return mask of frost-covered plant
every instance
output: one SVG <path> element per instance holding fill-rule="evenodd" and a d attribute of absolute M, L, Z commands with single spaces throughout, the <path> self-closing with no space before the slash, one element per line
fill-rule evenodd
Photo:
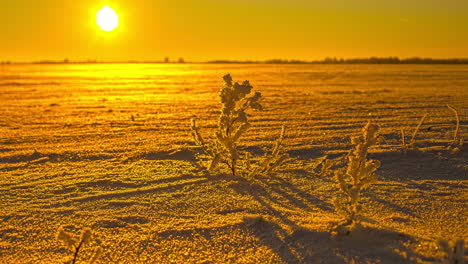
<path fill-rule="evenodd" d="M 73 258 L 64 263 L 72 263 L 72 264 L 76 263 L 80 250 L 84 246 L 90 244 L 93 236 L 91 229 L 85 228 L 82 230 L 79 239 L 72 234 L 64 230 L 63 227 L 60 227 L 57 234 L 57 240 L 61 242 L 65 247 L 73 253 Z M 96 247 L 89 261 L 90 264 L 95 263 L 102 253 L 101 247 Z"/>
<path fill-rule="evenodd" d="M 284 137 L 285 132 L 285 128 L 283 124 L 279 137 L 276 141 L 271 151 L 265 153 L 264 157 L 262 159 L 255 168 L 251 169 L 251 160 L 250 153 L 246 153 L 246 161 L 245 159 L 246 164 L 245 168 L 249 177 L 256 175 L 266 175 L 281 165 L 290 158 L 288 154 L 282 152 L 282 148 Z"/>
<path fill-rule="evenodd" d="M 347 154 L 339 156 L 339 157 L 332 159 L 327 156 L 329 155 L 326 155 L 318 159 L 318 164 L 317 162 L 316 167 L 317 175 L 320 177 L 327 177 L 334 174 L 332 174 L 333 170 L 332 167 L 340 169 L 346 165 L 346 161 L 349 155 L 349 153 L 347 153 Z M 318 170 L 319 166 L 321 168 Z"/>
<path fill-rule="evenodd" d="M 446 240 L 440 240 L 438 243 L 441 249 L 445 254 L 446 255 L 444 259 L 439 263 L 446 264 L 464 264 L 465 262 L 465 255 L 464 257 L 465 251 L 464 242 L 463 240 L 459 240 L 455 242 L 452 246 L 450 246 L 448 241 Z"/>
<path fill-rule="evenodd" d="M 241 136 L 248 130 L 251 125 L 248 120 L 247 111 L 250 109 L 262 110 L 262 105 L 259 103 L 262 97 L 260 92 L 256 92 L 252 95 L 250 95 L 253 88 L 247 80 L 241 84 L 234 82 L 229 74 L 223 76 L 224 84 L 220 90 L 221 112 L 218 121 L 218 126 L 215 132 L 215 142 L 205 142 L 198 130 L 195 120 L 191 119 L 191 133 L 195 142 L 210 158 L 210 162 L 208 168 L 210 171 L 216 168 L 220 163 L 224 163 L 230 170 L 233 175 L 238 175 L 238 170 L 239 160 L 241 156 L 239 152 L 238 145 Z"/>
<path fill-rule="evenodd" d="M 378 136 L 379 126 L 369 123 L 362 129 L 363 135 L 361 136 L 352 137 L 352 143 L 357 146 L 349 153 L 346 172 L 342 171 L 335 174 L 339 189 L 343 195 L 335 198 L 334 203 L 337 211 L 344 216 L 344 221 L 337 226 L 337 231 L 349 234 L 350 230 L 359 224 L 360 218 L 359 214 L 361 210 L 361 192 L 377 180 L 376 176 L 374 173 L 380 166 L 380 161 L 376 160 L 367 160 L 367 156 L 369 147 L 376 144 L 378 140 Z"/>
<path fill-rule="evenodd" d="M 318 165 L 322 165 L 320 172 L 318 175 L 321 177 L 324 177 L 328 175 L 332 166 L 333 166 L 333 160 L 327 159 L 327 156 L 324 156 L 324 157 L 320 162 Z"/>

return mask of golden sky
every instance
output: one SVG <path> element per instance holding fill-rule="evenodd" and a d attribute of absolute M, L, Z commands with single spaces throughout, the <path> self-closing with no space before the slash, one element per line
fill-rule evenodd
<path fill-rule="evenodd" d="M 59 60 L 66 58 L 73 60 L 95 59 L 100 60 L 161 60 L 167 56 L 172 59 L 182 57 L 189 61 L 200 61 L 220 59 L 241 60 L 263 60 L 276 58 L 309 60 L 322 59 L 327 56 L 348 58 L 378 56 L 397 56 L 402 58 L 415 56 L 439 58 L 468 57 L 468 0 L 462 0 L 108 0 L 0 0 L 0 61 L 33 61 L 46 59 Z M 110 32 L 101 31 L 95 23 L 95 13 L 106 4 L 119 13 L 119 27 Z"/>

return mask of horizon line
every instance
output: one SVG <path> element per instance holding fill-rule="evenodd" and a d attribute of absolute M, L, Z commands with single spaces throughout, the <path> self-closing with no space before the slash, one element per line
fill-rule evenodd
<path fill-rule="evenodd" d="M 347 58 L 327 57 L 321 60 L 280 59 L 256 60 L 235 60 L 221 59 L 201 61 L 185 61 L 182 57 L 171 62 L 167 57 L 163 60 L 105 60 L 101 61 L 94 59 L 81 60 L 73 61 L 66 58 L 62 60 L 43 60 L 26 62 L 5 60 L 0 62 L 1 65 L 10 64 L 133 64 L 185 64 L 183 63 L 192 64 L 468 64 L 468 57 L 442 58 L 418 57 L 409 57 L 400 59 L 399 57 L 393 56 L 388 57 L 375 57 L 353 58 Z"/>

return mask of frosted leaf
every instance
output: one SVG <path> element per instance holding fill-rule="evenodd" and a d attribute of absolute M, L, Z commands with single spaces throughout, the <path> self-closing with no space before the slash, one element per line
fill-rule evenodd
<path fill-rule="evenodd" d="M 366 174 L 368 174 L 372 173 L 379 168 L 381 163 L 377 160 L 371 160 L 366 162 L 365 169 Z"/>
<path fill-rule="evenodd" d="M 69 233 L 63 230 L 62 226 L 58 231 L 57 238 L 57 240 L 61 241 L 67 248 L 72 249 L 74 248 L 78 241 Z"/>
<path fill-rule="evenodd" d="M 251 108 L 254 109 L 259 110 L 263 110 L 263 108 L 261 104 L 256 102 L 252 103 L 251 104 Z"/>
<path fill-rule="evenodd" d="M 237 121 L 238 120 L 240 122 L 247 122 L 247 116 L 245 112 L 240 112 L 238 115 Z"/>
<path fill-rule="evenodd" d="M 232 78 L 230 74 L 225 74 L 227 75 L 223 76 L 223 80 L 229 85 L 232 85 Z"/>
<path fill-rule="evenodd" d="M 252 88 L 253 88 L 247 80 L 243 82 L 242 85 L 240 85 L 237 83 L 234 84 L 234 89 L 240 93 L 244 94 L 248 94 L 250 93 Z"/>
<path fill-rule="evenodd" d="M 245 123 L 241 125 L 235 133 L 233 137 L 233 142 L 237 142 L 238 140 L 242 135 L 250 126 L 250 124 L 249 123 Z"/>
<path fill-rule="evenodd" d="M 377 135 L 379 128 L 377 125 L 372 124 L 369 122 L 365 127 L 363 131 L 364 137 L 370 146 L 376 143 L 377 141 Z"/>
<path fill-rule="evenodd" d="M 347 184 L 344 179 L 344 178 L 340 173 L 339 175 L 337 172 L 336 177 L 338 181 L 339 186 L 342 191 L 346 193 L 349 193 L 349 190 Z"/>
<path fill-rule="evenodd" d="M 356 137 L 351 137 L 351 142 L 353 145 L 357 145 L 362 143 L 364 142 L 363 138 L 359 136 L 354 136 Z"/>
<path fill-rule="evenodd" d="M 92 237 L 92 233 L 90 229 L 88 228 L 84 228 L 82 232 L 80 240 L 81 239 L 85 245 L 89 243 L 90 242 Z"/>
<path fill-rule="evenodd" d="M 377 125 L 373 124 L 369 124 L 367 127 L 368 134 L 370 135 L 374 135 L 378 132 L 379 128 Z"/>
<path fill-rule="evenodd" d="M 229 115 L 230 115 L 231 111 L 232 110 L 226 107 L 225 106 L 222 110 L 222 114 L 226 116 L 224 116 L 221 118 L 227 118 L 225 117 Z"/>
<path fill-rule="evenodd" d="M 223 86 L 220 91 L 219 96 L 220 94 L 221 103 L 223 104 L 227 104 L 231 103 L 232 106 L 232 101 L 233 93 L 232 89 L 228 86 Z"/>
<path fill-rule="evenodd" d="M 259 92 L 255 92 L 254 96 L 253 94 L 251 101 L 252 99 L 252 102 L 257 102 L 261 97 L 261 93 Z"/>
<path fill-rule="evenodd" d="M 349 193 L 352 200 L 353 201 L 358 201 L 359 192 L 360 190 L 356 188 L 352 188 Z"/>

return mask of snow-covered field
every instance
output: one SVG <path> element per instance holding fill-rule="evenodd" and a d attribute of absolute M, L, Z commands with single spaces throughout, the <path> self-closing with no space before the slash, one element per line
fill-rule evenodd
<path fill-rule="evenodd" d="M 0 65 L 0 263 L 61 263 L 72 255 L 56 238 L 59 227 L 78 235 L 82 228 L 91 227 L 96 238 L 81 250 L 77 263 L 84 263 L 98 244 L 104 251 L 98 263 L 429 263 L 444 257 L 436 242 L 441 239 L 468 239 L 468 153 L 466 145 L 456 154 L 445 149 L 453 137 L 456 121 L 447 104 L 457 109 L 461 120 L 460 137 L 468 137 L 468 66 L 434 65 L 229 65 L 189 64 L 174 65 L 142 64 L 88 65 Z M 275 141 L 283 123 L 286 127 L 285 150 L 293 159 L 274 173 L 249 179 L 231 176 L 229 172 L 208 174 L 194 166 L 195 159 L 188 149 L 193 143 L 189 128 L 191 118 L 196 119 L 205 138 L 212 136 L 219 113 L 218 91 L 225 73 L 231 73 L 235 81 L 248 80 L 264 97 L 264 111 L 249 112 L 253 126 L 242 140 L 242 148 L 259 155 Z M 352 148 L 350 137 L 359 133 L 369 119 L 381 127 L 381 142 L 371 149 L 369 158 L 380 160 L 382 164 L 377 171 L 380 180 L 364 193 L 364 228 L 356 230 L 349 236 L 335 236 L 329 232 L 339 219 L 331 202 L 338 190 L 332 172 L 320 176 L 320 157 L 340 158 Z M 405 131 L 408 142 L 420 118 L 428 114 L 415 140 L 418 151 L 401 152 L 401 129 Z"/>

